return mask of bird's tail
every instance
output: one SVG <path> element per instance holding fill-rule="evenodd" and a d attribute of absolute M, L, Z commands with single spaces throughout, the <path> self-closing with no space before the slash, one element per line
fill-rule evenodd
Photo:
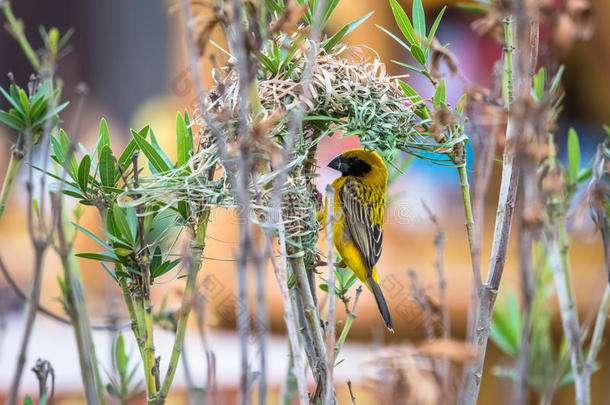
<path fill-rule="evenodd" d="M 379 285 L 371 276 L 367 276 L 367 281 L 372 292 L 376 300 L 377 305 L 386 326 L 389 330 L 393 332 L 393 325 L 389 310 Z"/>

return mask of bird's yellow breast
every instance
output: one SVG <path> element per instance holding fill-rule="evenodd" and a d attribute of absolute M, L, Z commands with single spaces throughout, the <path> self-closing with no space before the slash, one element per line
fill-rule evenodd
<path fill-rule="evenodd" d="M 333 204 L 333 212 L 336 218 L 333 228 L 333 242 L 345 265 L 350 268 L 363 283 L 368 287 L 367 276 L 368 272 L 367 267 L 360 251 L 353 241 L 345 224 L 345 217 L 338 191 L 344 186 L 348 178 L 343 176 L 334 180 L 332 185 L 335 190 Z M 383 201 L 385 190 L 371 190 L 371 187 L 364 187 L 360 182 L 355 182 L 358 186 L 355 188 L 358 195 L 364 201 L 371 201 L 371 193 L 376 194 L 379 199 Z M 380 210 L 371 210 L 377 212 L 371 215 L 371 219 L 383 228 L 383 208 Z M 375 281 L 379 282 L 378 276 L 375 267 L 372 268 L 372 276 Z"/>

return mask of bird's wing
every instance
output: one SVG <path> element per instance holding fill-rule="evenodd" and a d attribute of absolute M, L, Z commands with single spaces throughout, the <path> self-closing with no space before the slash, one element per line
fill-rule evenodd
<path fill-rule="evenodd" d="M 354 181 L 348 181 L 339 190 L 339 196 L 344 214 L 345 218 L 345 223 L 353 241 L 361 253 L 367 267 L 370 272 L 379 259 L 381 254 L 382 249 L 383 231 L 382 232 L 384 202 L 383 197 L 375 193 L 361 193 L 368 198 L 361 198 L 358 194 Z"/>

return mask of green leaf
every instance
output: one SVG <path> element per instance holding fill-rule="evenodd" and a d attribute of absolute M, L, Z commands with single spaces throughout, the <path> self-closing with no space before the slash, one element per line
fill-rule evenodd
<path fill-rule="evenodd" d="M 457 117 L 461 116 L 463 112 L 467 102 L 467 94 L 463 94 L 460 98 L 456 104 L 455 113 Z"/>
<path fill-rule="evenodd" d="M 81 190 L 85 193 L 87 192 L 89 180 L 89 175 L 91 163 L 91 159 L 89 155 L 85 155 L 81 161 L 78 170 L 78 182 Z"/>
<path fill-rule="evenodd" d="M 34 121 L 31 126 L 34 127 L 41 124 L 48 119 L 49 119 L 55 116 L 69 105 L 69 102 L 66 102 L 60 105 L 50 112 Z"/>
<path fill-rule="evenodd" d="M 114 187 L 115 185 L 116 173 L 115 160 L 111 150 L 108 145 L 104 145 L 102 149 L 99 153 L 99 168 L 101 184 L 107 187 Z"/>
<path fill-rule="evenodd" d="M 323 44 L 323 48 L 327 51 L 329 51 L 347 35 L 369 18 L 369 17 L 373 15 L 374 11 L 369 12 L 369 13 L 346 25 L 334 35 L 330 38 Z"/>
<path fill-rule="evenodd" d="M 6 125 L 18 131 L 22 131 L 25 127 L 25 123 L 16 115 L 12 114 L 2 111 L 0 111 L 0 122 L 2 122 Z"/>
<path fill-rule="evenodd" d="M 26 115 L 24 110 L 19 101 L 19 96 L 17 92 L 16 97 L 12 97 L 1 87 L 0 86 L 0 91 L 3 95 L 10 103 L 16 110 L 20 112 L 22 116 Z M 14 89 L 14 85 L 10 85 L 10 90 Z"/>
<path fill-rule="evenodd" d="M 187 126 L 191 144 L 191 149 L 193 149 L 193 133 L 191 125 L 190 126 L 191 122 L 189 118 L 188 112 L 185 108 L 184 115 L 184 119 Z"/>
<path fill-rule="evenodd" d="M 412 12 L 413 24 L 415 32 L 417 35 L 418 42 L 421 44 L 426 37 L 425 16 L 424 11 L 421 0 L 413 0 Z"/>
<path fill-rule="evenodd" d="M 32 398 L 28 395 L 27 394 L 23 401 L 23 405 L 34 405 Z"/>
<path fill-rule="evenodd" d="M 118 165 L 120 166 L 121 170 L 126 171 L 128 167 L 132 164 L 132 157 L 134 152 L 138 149 L 138 145 L 134 138 L 128 144 L 121 155 L 118 160 Z M 147 125 L 138 132 L 136 133 L 142 138 L 146 139 L 151 128 Z M 135 132 L 131 129 L 132 134 Z"/>
<path fill-rule="evenodd" d="M 587 168 L 579 171 L 578 177 L 577 180 L 578 183 L 582 183 L 589 180 L 592 176 L 592 170 L 591 168 Z"/>
<path fill-rule="evenodd" d="M 263 53 L 259 53 L 260 60 L 261 62 L 267 69 L 271 74 L 273 76 L 277 75 L 278 72 L 272 60 L 264 54 Z"/>
<path fill-rule="evenodd" d="M 170 168 L 164 160 L 162 156 L 156 151 L 154 147 L 139 134 L 132 130 L 132 136 L 136 143 L 138 148 L 142 151 L 149 161 L 154 168 L 159 172 L 166 172 L 170 170 Z"/>
<path fill-rule="evenodd" d="M 418 44 L 413 27 L 407 15 L 403 9 L 400 5 L 396 0 L 390 0 L 390 4 L 397 24 L 405 37 L 410 44 Z"/>
<path fill-rule="evenodd" d="M 125 208 L 127 222 L 132 236 L 132 240 L 136 240 L 138 225 L 138 220 L 135 208 L 131 207 L 130 207 Z"/>
<path fill-rule="evenodd" d="M 154 270 L 162 264 L 162 256 L 161 247 L 157 246 L 154 251 L 152 258 L 150 262 L 150 266 L 149 266 L 151 273 L 154 273 Z"/>
<path fill-rule="evenodd" d="M 534 76 L 533 80 L 533 84 L 532 95 L 536 101 L 541 101 L 543 97 L 544 93 L 544 89 L 546 77 L 546 71 L 542 66 Z"/>
<path fill-rule="evenodd" d="M 151 128 L 150 132 L 151 144 L 155 150 L 164 161 L 167 165 L 169 168 L 173 168 L 173 164 L 172 160 L 168 157 L 162 149 L 157 140 L 154 134 L 154 132 Z"/>
<path fill-rule="evenodd" d="M 134 239 L 125 213 L 121 207 L 115 205 L 112 210 L 113 217 L 114 223 L 118 229 L 120 233 L 130 244 L 134 244 Z"/>
<path fill-rule="evenodd" d="M 133 249 L 129 248 L 115 247 L 113 250 L 113 251 L 117 256 L 122 257 L 128 256 L 133 253 Z"/>
<path fill-rule="evenodd" d="M 30 110 L 29 101 L 26 93 L 23 89 L 19 89 L 18 93 L 19 95 L 20 102 L 25 112 L 25 116 L 29 115 Z"/>
<path fill-rule="evenodd" d="M 558 88 L 560 83 L 561 83 L 561 79 L 565 68 L 564 65 L 561 65 L 558 70 L 553 79 L 550 86 L 549 92 L 554 93 L 557 89 Z"/>
<path fill-rule="evenodd" d="M 121 263 L 118 259 L 118 258 L 114 253 L 108 252 L 101 252 L 99 253 L 79 253 L 75 254 L 75 256 L 92 260 L 100 261 L 105 262 L 111 262 L 119 264 L 121 264 Z"/>
<path fill-rule="evenodd" d="M 102 262 L 101 264 L 102 266 L 111 277 L 118 283 L 118 278 L 114 270 L 107 265 L 107 264 Z"/>
<path fill-rule="evenodd" d="M 398 82 L 400 86 L 405 94 L 413 103 L 417 102 L 422 101 L 421 97 L 413 88 L 403 81 L 399 79 Z"/>
<path fill-rule="evenodd" d="M 118 166 L 124 173 L 132 162 L 132 157 L 134 153 L 138 148 L 136 142 L 133 138 L 125 148 L 121 154 L 118 160 Z"/>
<path fill-rule="evenodd" d="M 58 138 L 54 136 L 51 136 L 50 138 L 52 146 L 53 152 L 56 158 L 59 165 L 64 166 L 65 164 L 65 158 L 66 160 L 65 152 Z"/>
<path fill-rule="evenodd" d="M 326 25 L 328 21 L 328 20 L 337 6 L 339 4 L 340 0 L 329 0 L 324 3 L 325 5 L 325 9 L 323 15 L 323 16 L 320 27 L 323 29 Z M 311 1 L 311 4 L 315 4 L 316 2 Z M 315 16 L 315 12 L 313 15 Z M 320 4 L 322 3 L 317 3 Z"/>
<path fill-rule="evenodd" d="M 100 245 L 108 250 L 110 250 L 111 247 L 104 241 L 100 238 L 88 230 L 79 225 L 79 224 L 72 222 L 72 225 L 75 227 L 80 231 L 96 242 Z"/>
<path fill-rule="evenodd" d="M 265 3 L 267 8 L 269 12 L 273 14 L 273 16 L 277 18 L 278 17 L 283 13 L 283 7 L 280 3 L 279 5 L 275 0 L 265 0 Z"/>
<path fill-rule="evenodd" d="M 189 206 L 187 202 L 183 200 L 179 200 L 178 203 L 177 207 L 178 211 L 184 220 L 188 219 L 190 215 L 190 211 Z"/>
<path fill-rule="evenodd" d="M 181 261 L 181 259 L 176 259 L 172 261 L 167 261 L 162 264 L 158 267 L 156 268 L 154 272 L 151 272 L 151 276 L 153 279 L 161 276 L 165 274 L 171 270 L 178 265 Z"/>
<path fill-rule="evenodd" d="M 408 51 L 410 52 L 411 47 L 405 43 L 395 35 L 389 31 L 382 27 L 378 25 L 375 26 L 383 31 L 397 42 L 404 48 Z"/>
<path fill-rule="evenodd" d="M 183 116 L 178 112 L 176 119 L 177 152 L 177 162 L 176 166 L 180 167 L 189 161 L 192 145 L 188 130 L 187 125 Z"/>
<path fill-rule="evenodd" d="M 45 97 L 41 96 L 39 97 L 35 97 L 32 101 L 31 109 L 30 110 L 30 117 L 36 117 L 41 114 L 45 111 L 48 105 L 47 99 Z"/>
<path fill-rule="evenodd" d="M 491 331 L 490 336 L 495 343 L 505 352 L 515 358 L 518 354 L 520 344 L 521 326 L 519 307 L 515 294 L 510 292 L 506 304 L 494 311 Z"/>
<path fill-rule="evenodd" d="M 124 380 L 127 372 L 127 357 L 125 351 L 125 342 L 123 336 L 120 331 L 116 339 L 115 348 L 115 359 L 117 370 L 120 376 L 121 380 Z"/>
<path fill-rule="evenodd" d="M 421 64 L 423 67 L 426 63 L 426 57 L 424 52 L 420 46 L 418 45 L 413 45 L 411 48 L 411 52 L 415 60 Z"/>
<path fill-rule="evenodd" d="M 444 79 L 442 79 L 436 88 L 435 93 L 433 97 L 433 102 L 435 106 L 441 106 L 445 104 L 446 96 L 446 88 Z"/>
<path fill-rule="evenodd" d="M 106 389 L 109 395 L 110 395 L 116 398 L 120 398 L 121 397 L 114 385 L 110 383 L 107 383 L 106 385 Z"/>
<path fill-rule="evenodd" d="M 446 5 L 437 16 L 431 28 L 427 38 L 426 54 L 430 47 L 430 45 L 435 35 L 443 15 L 446 9 Z"/>
<path fill-rule="evenodd" d="M 398 82 L 407 97 L 413 103 L 419 103 L 423 101 L 420 95 L 406 83 L 399 79 Z M 430 113 L 428 107 L 425 105 L 421 104 L 415 111 L 418 116 L 423 119 L 430 119 Z"/>
<path fill-rule="evenodd" d="M 60 134 L 59 132 L 61 146 L 64 153 L 64 166 L 66 166 L 66 160 L 68 159 L 68 155 L 71 155 L 69 165 L 67 168 L 69 174 L 76 182 L 78 178 L 78 164 L 74 152 L 70 150 L 70 141 L 67 135 L 63 129 L 60 129 Z"/>
<path fill-rule="evenodd" d="M 110 139 L 108 127 L 105 119 L 103 117 L 100 122 L 99 134 L 98 137 L 98 146 L 97 150 L 98 156 L 98 161 L 102 161 L 102 152 L 105 146 L 110 147 Z"/>
<path fill-rule="evenodd" d="M 343 284 L 343 288 L 346 292 L 357 280 L 357 276 L 356 275 L 352 273 L 351 275 L 344 285 Z"/>
<path fill-rule="evenodd" d="M 568 135 L 568 156 L 570 176 L 573 181 L 577 181 L 578 177 L 578 173 L 580 162 L 580 150 L 579 141 L 577 133 L 574 128 L 570 128 Z"/>
<path fill-rule="evenodd" d="M 458 2 L 457 5 L 458 8 L 467 11 L 478 13 L 484 13 L 488 10 L 481 5 L 475 3 L 467 2 Z M 481 1 L 481 3 L 485 3 L 483 2 Z"/>

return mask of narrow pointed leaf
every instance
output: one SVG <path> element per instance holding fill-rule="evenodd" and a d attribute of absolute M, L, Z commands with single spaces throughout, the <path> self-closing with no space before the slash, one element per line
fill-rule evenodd
<path fill-rule="evenodd" d="M 132 130 L 132 135 L 138 147 L 146 157 L 155 169 L 160 172 L 166 172 L 170 170 L 170 168 L 164 160 L 162 156 L 156 151 L 154 147 L 139 134 Z"/>
<path fill-rule="evenodd" d="M 568 134 L 568 158 L 569 164 L 570 176 L 573 181 L 576 181 L 578 177 L 578 171 L 580 163 L 580 148 L 578 136 L 576 131 L 571 127 Z"/>
<path fill-rule="evenodd" d="M 100 179 L 103 186 L 110 187 L 115 187 L 116 170 L 114 157 L 110 148 L 107 144 L 102 149 L 99 155 L 99 165 Z"/>
<path fill-rule="evenodd" d="M 98 160 L 101 160 L 101 155 L 104 145 L 110 147 L 110 139 L 108 127 L 105 119 L 103 117 L 100 122 L 97 151 L 98 155 Z"/>
<path fill-rule="evenodd" d="M 436 106 L 440 106 L 445 104 L 446 96 L 446 91 L 445 82 L 443 78 L 440 83 L 438 85 L 435 91 L 435 93 L 433 97 L 433 102 Z"/>
<path fill-rule="evenodd" d="M 410 52 L 411 47 L 408 45 L 395 35 L 389 31 L 382 27 L 378 25 L 375 26 L 383 31 L 397 42 L 404 48 L 408 51 Z"/>
<path fill-rule="evenodd" d="M 426 49 L 427 51 L 430 47 L 431 42 L 435 35 L 443 15 L 446 9 L 446 5 L 439 13 L 436 18 L 431 28 L 427 38 L 427 45 Z"/>
<path fill-rule="evenodd" d="M 179 112 L 176 118 L 176 126 L 177 148 L 177 166 L 180 167 L 190 160 L 191 146 L 191 141 L 185 120 Z"/>
<path fill-rule="evenodd" d="M 122 170 L 124 171 L 131 165 L 133 153 L 138 149 L 138 145 L 134 138 L 128 144 L 119 158 L 118 163 Z M 141 137 L 145 139 L 148 135 L 150 128 L 148 125 L 142 129 L 138 132 L 131 130 L 132 134 L 137 134 Z"/>
<path fill-rule="evenodd" d="M 418 42 L 416 39 L 414 30 L 412 25 L 407 15 L 403 9 L 400 5 L 396 0 L 390 0 L 390 4 L 397 24 L 405 37 L 410 44 L 417 44 Z"/>
<path fill-rule="evenodd" d="M 114 223 L 123 237 L 131 244 L 135 243 L 134 242 L 131 231 L 125 212 L 119 206 L 115 206 L 112 211 Z"/>
<path fill-rule="evenodd" d="M 173 163 L 171 159 L 167 156 L 161 147 L 156 138 L 152 129 L 150 130 L 151 144 L 155 150 L 164 161 L 167 165 L 169 168 L 173 168 Z"/>
<path fill-rule="evenodd" d="M 344 26 L 343 28 L 330 38 L 323 44 L 323 48 L 327 51 L 329 51 L 347 35 L 369 18 L 374 12 L 373 10 L 367 14 L 352 22 Z"/>
<path fill-rule="evenodd" d="M 87 192 L 89 180 L 89 175 L 91 163 L 91 159 L 89 155 L 85 155 L 81 161 L 78 170 L 78 182 L 81 190 L 85 193 Z"/>
<path fill-rule="evenodd" d="M 104 262 L 110 262 L 114 263 L 121 264 L 118 258 L 114 253 L 108 252 L 101 252 L 99 253 L 79 253 L 75 254 L 75 256 L 88 259 L 93 260 Z"/>
<path fill-rule="evenodd" d="M 423 66 L 425 66 L 426 62 L 426 56 L 424 52 L 419 45 L 415 45 L 411 47 L 411 52 L 415 60 L 418 62 Z"/>
<path fill-rule="evenodd" d="M 112 249 L 111 248 L 108 244 L 99 237 L 83 227 L 76 223 L 72 222 L 72 225 L 77 229 L 86 235 L 100 245 L 108 250 Z"/>
<path fill-rule="evenodd" d="M 413 25 L 418 42 L 421 43 L 425 40 L 426 36 L 425 17 L 423 6 L 421 0 L 414 0 L 413 2 L 412 11 Z"/>

